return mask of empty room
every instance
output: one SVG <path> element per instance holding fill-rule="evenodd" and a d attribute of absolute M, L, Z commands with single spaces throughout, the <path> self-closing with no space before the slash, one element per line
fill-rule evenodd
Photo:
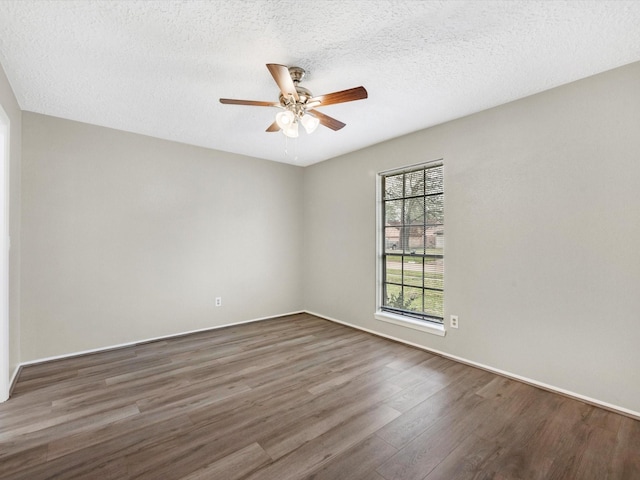
<path fill-rule="evenodd" d="M 640 3 L 636 0 L 316 0 L 0 0 L 0 221 L 2 228 L 0 338 L 0 480 L 210 480 L 573 480 L 640 480 Z"/>

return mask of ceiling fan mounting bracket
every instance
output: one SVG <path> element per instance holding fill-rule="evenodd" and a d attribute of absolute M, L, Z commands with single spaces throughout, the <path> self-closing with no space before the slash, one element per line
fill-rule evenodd
<path fill-rule="evenodd" d="M 293 67 L 288 67 L 289 73 L 295 85 L 297 85 L 304 77 L 306 72 L 303 68 L 295 66 L 291 66 Z"/>

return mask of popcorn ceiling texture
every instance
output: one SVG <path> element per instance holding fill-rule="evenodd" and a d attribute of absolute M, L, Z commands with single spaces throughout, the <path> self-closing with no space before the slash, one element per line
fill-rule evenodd
<path fill-rule="evenodd" d="M 0 1 L 0 59 L 22 109 L 210 148 L 305 166 L 632 62 L 640 60 L 640 1 L 479 1 L 349 0 L 304 2 L 299 0 L 137 1 L 4 1 Z M 309 72 L 303 83 L 315 96 L 364 84 L 370 99 L 320 109 L 348 125 L 337 133 L 321 127 L 313 134 L 287 140 L 281 133 L 263 133 L 278 111 L 274 108 L 221 105 L 218 97 L 276 101 L 279 92 L 264 64 L 300 65 Z"/>

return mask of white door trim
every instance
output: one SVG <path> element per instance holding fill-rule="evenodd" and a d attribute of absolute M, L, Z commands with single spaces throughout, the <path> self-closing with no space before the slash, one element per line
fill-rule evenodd
<path fill-rule="evenodd" d="M 10 365 L 9 342 L 9 250 L 10 246 L 9 229 L 9 206 L 10 194 L 9 190 L 10 180 L 9 172 L 10 160 L 9 152 L 10 142 L 10 124 L 9 117 L 0 105 L 0 402 L 6 401 L 9 397 L 10 389 Z"/>

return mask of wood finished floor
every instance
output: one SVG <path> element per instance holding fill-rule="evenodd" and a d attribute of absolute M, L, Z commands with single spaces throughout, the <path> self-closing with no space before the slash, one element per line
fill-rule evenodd
<path fill-rule="evenodd" d="M 0 478 L 13 480 L 64 479 L 307 480 L 564 479 L 640 479 L 640 422 L 410 347 L 305 314 L 300 314 L 23 368 L 11 400 L 0 405 Z"/>

